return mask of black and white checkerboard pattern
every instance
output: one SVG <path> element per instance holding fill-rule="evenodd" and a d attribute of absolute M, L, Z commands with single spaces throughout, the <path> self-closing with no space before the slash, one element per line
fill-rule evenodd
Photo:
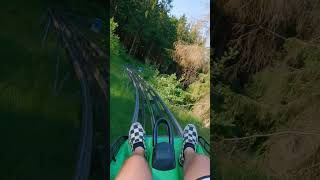
<path fill-rule="evenodd" d="M 145 132 L 142 126 L 139 122 L 136 122 L 132 124 L 129 131 L 129 136 L 128 134 L 129 138 L 128 141 L 131 147 L 132 152 L 133 151 L 133 147 L 135 143 L 142 142 L 144 146 L 145 149 L 145 144 L 144 140 Z"/>
<path fill-rule="evenodd" d="M 183 165 L 184 161 L 184 147 L 186 143 L 190 143 L 194 145 L 195 148 L 198 141 L 198 134 L 196 128 L 193 124 L 188 124 L 184 129 L 183 136 L 184 140 L 183 141 L 183 146 L 182 146 L 183 148 L 181 153 L 180 154 L 179 161 L 180 165 Z"/>

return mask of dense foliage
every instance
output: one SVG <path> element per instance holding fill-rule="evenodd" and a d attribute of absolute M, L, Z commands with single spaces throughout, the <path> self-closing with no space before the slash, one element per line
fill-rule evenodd
<path fill-rule="evenodd" d="M 115 30 L 116 29 L 118 25 L 114 20 L 112 17 L 110 20 L 110 51 L 112 55 L 119 55 L 119 53 L 121 49 L 120 45 L 119 38 L 118 36 L 114 34 Z"/>
<path fill-rule="evenodd" d="M 143 59 L 148 58 L 159 63 L 168 61 L 168 56 L 164 50 L 165 49 L 171 49 L 176 37 L 175 19 L 168 16 L 168 12 L 170 9 L 171 0 L 161 1 L 139 1 L 123 0 L 121 1 L 111 1 L 111 15 L 119 25 L 117 32 L 122 42 L 127 50 L 128 54 Z M 167 65 L 169 63 L 162 63 Z"/>
<path fill-rule="evenodd" d="M 214 22 L 216 23 L 214 28 L 215 48 L 212 77 L 213 82 L 211 94 L 213 98 L 212 120 L 212 126 L 215 130 L 214 137 L 222 137 L 227 138 L 266 134 L 287 130 L 292 130 L 309 132 L 319 127 L 316 116 L 320 115 L 318 110 L 319 104 L 319 81 L 319 61 L 320 44 L 319 37 L 320 7 L 316 0 L 301 1 L 297 0 L 259 0 L 255 1 L 231 0 L 229 1 L 220 1 L 216 5 Z M 226 179 L 238 170 L 241 169 L 257 156 L 262 159 L 263 171 L 270 170 L 268 175 L 274 176 L 280 179 L 319 179 L 319 168 L 314 168 L 313 164 L 319 162 L 319 156 L 315 155 L 320 151 L 320 142 L 309 136 L 296 136 L 290 135 L 265 137 L 261 138 L 251 138 L 243 140 L 237 139 L 228 143 L 222 142 L 218 147 L 222 149 L 219 154 L 219 178 Z M 230 161 L 241 158 L 241 162 L 224 166 L 226 161 Z M 225 157 L 226 152 L 230 153 L 229 157 Z"/>
<path fill-rule="evenodd" d="M 128 55 L 133 56 L 143 61 L 148 61 L 152 64 L 157 65 L 162 72 L 174 72 L 179 68 L 171 57 L 171 53 L 174 49 L 174 43 L 178 41 L 188 42 L 189 44 L 197 42 L 203 44 L 203 41 L 197 28 L 189 23 L 184 15 L 178 19 L 175 17 L 170 15 L 171 3 L 172 0 L 163 0 L 159 1 L 155 0 L 147 0 L 137 1 L 125 0 L 117 1 L 113 0 L 110 4 L 110 14 L 119 25 L 116 31 L 128 54 Z"/>

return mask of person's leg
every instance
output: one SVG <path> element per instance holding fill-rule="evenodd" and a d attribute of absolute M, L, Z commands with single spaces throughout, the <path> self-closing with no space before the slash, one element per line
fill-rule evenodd
<path fill-rule="evenodd" d="M 145 132 L 143 128 L 140 123 L 136 122 L 131 125 L 129 132 L 128 141 L 132 151 L 132 155 L 126 160 L 116 178 L 118 180 L 131 180 L 136 179 L 147 180 L 151 180 L 152 178 L 151 172 L 148 166 L 148 162 L 145 158 L 145 150 L 146 148 L 144 140 Z"/>
<path fill-rule="evenodd" d="M 180 165 L 183 166 L 184 174 L 184 179 L 186 180 L 205 179 L 210 179 L 210 162 L 209 158 L 203 155 L 196 154 L 195 149 L 198 142 L 198 136 L 197 131 L 195 126 L 191 124 L 189 124 L 185 127 L 184 131 L 183 136 L 184 139 L 182 152 L 181 152 L 179 160 Z"/>
<path fill-rule="evenodd" d="M 191 148 L 189 147 L 185 149 L 184 154 L 185 157 L 183 169 L 184 171 L 184 180 L 194 180 L 200 178 L 209 177 L 210 175 L 210 161 L 208 157 L 203 155 L 196 154 L 194 150 Z"/>
<path fill-rule="evenodd" d="M 119 173 L 117 177 L 116 176 L 116 180 L 131 180 L 136 179 L 147 180 L 151 180 L 152 178 L 151 172 L 148 166 L 148 164 L 144 156 L 144 149 L 141 147 L 137 147 L 134 151 L 132 156 L 126 160 Z"/>

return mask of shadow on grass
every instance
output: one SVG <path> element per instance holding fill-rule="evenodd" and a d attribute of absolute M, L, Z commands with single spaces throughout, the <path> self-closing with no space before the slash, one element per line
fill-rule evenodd
<path fill-rule="evenodd" d="M 15 179 L 46 179 L 50 180 L 63 179 L 71 179 L 74 172 L 74 166 L 76 160 L 79 137 L 79 126 L 81 117 L 80 108 L 80 99 L 78 95 L 74 95 L 74 91 L 79 88 L 79 83 L 73 74 L 62 89 L 63 92 L 58 96 L 53 96 L 52 92 L 55 76 L 55 59 L 53 54 L 56 44 L 53 35 L 49 36 L 45 47 L 41 47 L 41 38 L 43 27 L 40 26 L 39 21 L 41 16 L 49 5 L 48 1 L 35 0 L 29 1 L 18 1 L 13 0 L 2 2 L 0 9 L 1 13 L 0 50 L 1 57 L 0 74 L 0 117 L 1 121 L 0 130 L 0 139 L 1 143 L 0 154 L 0 168 L 1 170 L 0 179 L 12 180 Z M 67 72 L 73 73 L 73 69 L 66 59 L 61 58 L 61 77 Z"/>
<path fill-rule="evenodd" d="M 1 157 L 0 159 L 1 179 L 18 179 L 22 177 L 25 179 L 71 179 L 73 174 L 76 155 L 77 151 L 78 135 L 78 129 L 76 124 L 70 119 L 58 118 L 50 118 L 43 114 L 35 112 L 25 112 L 9 110 L 1 107 L 0 112 L 1 124 L 0 128 L 1 146 L 0 151 Z"/>
<path fill-rule="evenodd" d="M 116 138 L 120 136 L 127 135 L 131 124 L 131 118 L 133 114 L 134 110 L 134 100 L 121 97 L 111 97 L 111 101 L 110 112 L 111 119 L 110 126 L 111 126 L 110 131 L 110 140 L 111 144 Z"/>

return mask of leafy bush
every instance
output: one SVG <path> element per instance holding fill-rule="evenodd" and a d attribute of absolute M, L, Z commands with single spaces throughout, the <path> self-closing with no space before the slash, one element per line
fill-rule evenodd
<path fill-rule="evenodd" d="M 191 102 L 195 102 L 198 101 L 204 96 L 209 93 L 210 89 L 210 78 L 209 74 L 205 74 L 201 73 L 198 76 L 198 77 L 197 81 L 193 82 L 187 89 L 188 95 L 187 93 L 188 98 Z"/>
<path fill-rule="evenodd" d="M 155 80 L 159 74 L 159 70 L 155 67 L 152 65 L 148 65 L 149 64 L 141 66 L 143 67 L 143 73 L 141 75 L 145 80 L 150 81 L 153 85 L 155 82 Z"/>
<path fill-rule="evenodd" d="M 194 103 L 198 101 L 202 98 L 209 93 L 210 87 L 210 77 L 209 73 L 207 74 L 200 73 L 196 81 L 192 84 L 185 90 L 182 88 L 181 80 L 177 78 L 176 74 L 170 74 L 172 75 L 164 74 L 159 74 L 159 70 L 155 66 L 148 64 L 140 65 L 142 64 L 135 64 L 135 65 L 143 68 L 143 72 L 139 74 L 146 80 L 152 84 L 155 89 L 164 100 L 172 105 L 177 106 L 181 106 L 186 109 L 190 109 L 192 107 L 192 103 Z"/>
<path fill-rule="evenodd" d="M 183 90 L 180 84 L 180 81 L 177 80 L 176 74 L 166 75 L 167 74 L 163 74 L 156 76 L 156 78 L 152 81 L 153 85 L 157 90 L 157 91 L 159 94 L 163 99 L 171 104 L 177 105 L 181 105 L 185 103 L 186 98 L 186 94 Z"/>
<path fill-rule="evenodd" d="M 119 55 L 121 47 L 120 43 L 119 38 L 116 34 L 114 34 L 116 28 L 117 28 L 118 25 L 115 21 L 114 23 L 114 18 L 111 18 L 110 21 L 110 51 L 112 55 Z"/>

